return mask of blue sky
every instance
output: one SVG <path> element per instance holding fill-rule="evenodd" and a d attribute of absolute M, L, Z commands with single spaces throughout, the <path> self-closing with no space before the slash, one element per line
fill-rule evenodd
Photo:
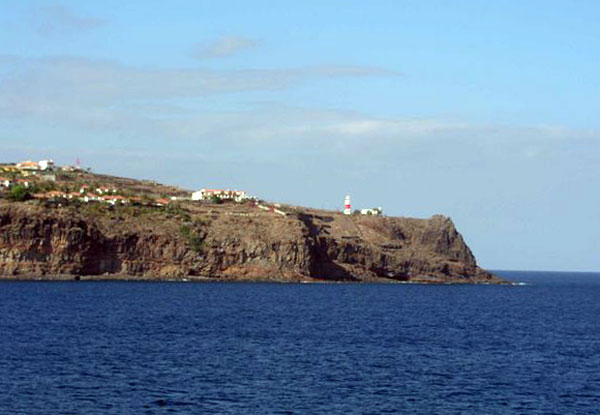
<path fill-rule="evenodd" d="M 79 1 L 2 1 L 0 7 L 0 161 L 48 158 L 67 164 L 78 158 L 96 171 L 157 180 L 189 188 L 214 187 L 242 188 L 266 199 L 322 208 L 340 209 L 345 194 L 351 194 L 354 207 L 382 206 L 388 215 L 426 217 L 436 213 L 451 216 L 483 267 L 498 269 L 600 270 L 600 77 L 600 3 L 596 1 L 335 1 Z"/>

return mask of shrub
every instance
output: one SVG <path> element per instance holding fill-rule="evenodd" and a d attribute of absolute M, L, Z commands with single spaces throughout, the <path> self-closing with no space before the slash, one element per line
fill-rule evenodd
<path fill-rule="evenodd" d="M 9 200 L 16 201 L 24 201 L 30 199 L 31 199 L 31 193 L 29 189 L 23 186 L 17 185 L 10 189 L 10 191 L 7 197 Z"/>
<path fill-rule="evenodd" d="M 202 237 L 193 232 L 189 225 L 182 225 L 180 228 L 180 232 L 187 242 L 189 247 L 194 251 L 198 253 L 202 253 L 204 245 L 204 242 Z"/>
<path fill-rule="evenodd" d="M 172 215 L 177 216 L 182 220 L 186 222 L 190 222 L 191 221 L 191 217 L 189 213 L 184 210 L 179 204 L 175 202 L 172 202 L 166 206 L 166 211 L 167 213 Z"/>

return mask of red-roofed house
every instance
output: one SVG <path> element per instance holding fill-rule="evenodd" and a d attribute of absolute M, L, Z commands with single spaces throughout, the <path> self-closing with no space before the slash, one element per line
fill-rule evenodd
<path fill-rule="evenodd" d="M 168 205 L 171 201 L 170 199 L 160 198 L 158 200 L 157 198 L 155 202 L 156 206 L 164 206 Z"/>
<path fill-rule="evenodd" d="M 192 193 L 191 200 L 210 200 L 215 197 L 221 200 L 235 200 L 237 203 L 247 198 L 246 191 L 232 190 L 210 189 L 202 189 Z"/>
<path fill-rule="evenodd" d="M 26 161 L 24 161 L 20 163 L 17 163 L 16 167 L 23 170 L 40 170 L 40 167 L 38 163 L 30 160 Z"/>
<path fill-rule="evenodd" d="M 17 183 L 27 188 L 30 187 L 30 182 L 29 180 L 21 179 L 17 179 Z"/>
<path fill-rule="evenodd" d="M 117 189 L 105 187 L 95 188 L 95 192 L 99 194 L 106 194 L 113 193 L 113 194 L 117 192 Z"/>
<path fill-rule="evenodd" d="M 128 201 L 125 197 L 118 195 L 108 195 L 110 196 L 106 196 L 100 197 L 101 200 L 112 205 L 114 205 L 118 203 L 123 204 L 129 203 L 128 202 Z"/>
<path fill-rule="evenodd" d="M 99 201 L 99 197 L 95 194 L 91 193 L 88 193 L 83 197 L 83 201 L 86 202 Z"/>
<path fill-rule="evenodd" d="M 67 193 L 60 191 L 50 191 L 46 193 L 46 197 L 49 198 L 66 198 L 68 197 Z"/>

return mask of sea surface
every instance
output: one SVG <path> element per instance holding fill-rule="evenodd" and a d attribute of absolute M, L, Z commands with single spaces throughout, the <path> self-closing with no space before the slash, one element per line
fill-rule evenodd
<path fill-rule="evenodd" d="M 499 286 L 219 283 L 75 282 L 0 282 L 0 414 L 387 414 L 595 414 L 600 412 L 600 274 L 508 272 L 498 274 L 527 285 Z"/>

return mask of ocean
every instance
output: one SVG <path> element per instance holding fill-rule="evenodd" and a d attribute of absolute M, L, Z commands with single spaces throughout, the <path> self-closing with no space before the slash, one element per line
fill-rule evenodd
<path fill-rule="evenodd" d="M 600 407 L 600 274 L 497 271 L 499 275 L 527 285 L 511 286 L 336 284 L 88 282 L 0 282 L 0 414 L 382 414 L 389 413 L 440 414 L 594 414 Z"/>

